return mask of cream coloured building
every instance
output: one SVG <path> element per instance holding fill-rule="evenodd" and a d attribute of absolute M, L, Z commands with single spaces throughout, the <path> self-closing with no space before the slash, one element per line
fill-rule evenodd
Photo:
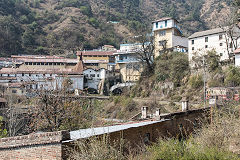
<path fill-rule="evenodd" d="M 227 26 L 225 29 L 219 28 L 193 33 L 188 39 L 189 51 L 188 51 L 190 66 L 194 68 L 195 64 L 193 61 L 193 57 L 201 56 L 206 55 L 208 51 L 215 50 L 217 54 L 220 58 L 220 61 L 227 61 L 229 60 L 229 56 L 233 56 L 233 51 L 237 48 L 239 47 L 240 43 L 239 42 L 240 30 L 237 26 L 232 30 L 233 32 L 233 39 L 229 37 L 230 36 L 226 34 Z"/>
<path fill-rule="evenodd" d="M 177 51 L 184 52 L 186 52 L 188 47 L 188 40 L 187 38 L 183 36 L 183 34 L 178 25 L 179 22 L 176 19 L 168 17 L 166 17 L 152 22 L 153 26 L 154 41 L 155 49 L 154 53 L 155 57 L 158 57 L 160 55 L 164 48 L 165 45 L 166 49 L 174 51 L 177 47 Z"/>
<path fill-rule="evenodd" d="M 92 51 L 78 51 L 77 54 L 78 60 L 82 60 L 84 62 L 84 66 L 87 68 L 98 69 L 104 68 L 105 69 L 109 69 L 110 71 L 110 68 L 115 66 L 115 56 L 113 54 L 115 51 L 96 50 L 90 50 Z"/>

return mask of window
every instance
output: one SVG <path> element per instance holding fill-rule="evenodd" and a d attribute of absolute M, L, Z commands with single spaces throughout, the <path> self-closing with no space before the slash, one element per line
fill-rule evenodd
<path fill-rule="evenodd" d="M 223 43 L 220 43 L 220 46 L 223 46 Z"/>
<path fill-rule="evenodd" d="M 233 46 L 232 42 L 229 44 L 230 48 L 233 48 Z"/>
<path fill-rule="evenodd" d="M 12 93 L 17 93 L 17 90 L 12 90 Z"/>
<path fill-rule="evenodd" d="M 22 73 L 22 76 L 24 76 L 24 73 Z"/>
<path fill-rule="evenodd" d="M 158 28 L 158 22 L 156 22 L 156 28 Z"/>
<path fill-rule="evenodd" d="M 119 60 L 123 60 L 123 56 L 120 55 Z"/>
<path fill-rule="evenodd" d="M 101 75 L 97 74 L 97 78 L 98 77 Z"/>
<path fill-rule="evenodd" d="M 95 74 L 90 74 L 90 77 L 95 77 Z"/>
<path fill-rule="evenodd" d="M 205 42 L 208 42 L 208 37 L 205 37 Z"/>
<path fill-rule="evenodd" d="M 159 36 L 165 36 L 166 35 L 166 31 L 160 31 Z"/>
<path fill-rule="evenodd" d="M 194 47 L 192 47 L 192 50 L 194 50 Z"/>
<path fill-rule="evenodd" d="M 194 40 L 192 40 L 192 46 L 194 44 Z"/>
<path fill-rule="evenodd" d="M 167 19 L 165 22 L 165 27 L 167 27 Z"/>
<path fill-rule="evenodd" d="M 167 41 L 165 40 L 161 41 L 159 41 L 159 46 L 166 46 Z"/>
<path fill-rule="evenodd" d="M 208 45 L 205 45 L 205 48 L 208 48 Z"/>
<path fill-rule="evenodd" d="M 219 40 L 223 39 L 222 38 L 222 35 L 219 35 Z"/>
<path fill-rule="evenodd" d="M 223 56 L 223 53 L 220 53 L 220 56 Z"/>
<path fill-rule="evenodd" d="M 150 133 L 146 133 L 144 136 L 144 140 L 143 138 L 144 144 L 149 144 L 150 142 Z"/>

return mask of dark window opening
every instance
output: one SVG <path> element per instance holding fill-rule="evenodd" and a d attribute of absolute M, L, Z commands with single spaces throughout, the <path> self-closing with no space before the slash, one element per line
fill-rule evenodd
<path fill-rule="evenodd" d="M 12 93 L 17 93 L 17 90 L 12 90 Z"/>
<path fill-rule="evenodd" d="M 208 37 L 205 37 L 205 42 L 208 42 Z"/>

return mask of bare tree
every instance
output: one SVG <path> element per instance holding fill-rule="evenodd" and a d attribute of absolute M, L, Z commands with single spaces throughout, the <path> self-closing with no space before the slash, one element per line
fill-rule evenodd
<path fill-rule="evenodd" d="M 139 60 L 145 64 L 146 64 L 146 68 L 149 73 L 153 73 L 154 69 L 154 61 L 153 63 L 154 58 L 154 54 L 155 46 L 153 42 L 153 37 L 151 36 L 139 36 L 137 39 L 138 42 L 141 43 L 141 48 L 136 51 L 137 56 L 139 59 Z"/>
<path fill-rule="evenodd" d="M 38 96 L 36 100 L 36 104 L 35 104 L 29 109 L 30 123 L 30 127 L 31 131 L 29 132 L 36 131 L 55 131 L 59 130 L 68 129 L 72 130 L 87 127 L 91 123 L 93 112 L 94 111 L 92 105 L 91 100 L 87 99 L 78 99 L 65 92 L 65 90 L 56 91 L 50 91 L 44 90 L 38 92 Z"/>
<path fill-rule="evenodd" d="M 232 12 L 228 15 L 226 17 L 222 18 L 222 21 L 217 22 L 219 23 L 218 25 L 222 30 L 224 34 L 225 41 L 227 49 L 228 57 L 229 57 L 229 61 L 230 61 L 234 60 L 231 58 L 233 57 L 232 55 L 233 51 L 239 48 L 238 43 L 238 41 L 240 37 L 240 33 L 239 18 L 238 13 L 239 7 L 238 3 L 240 2 L 237 0 L 235 0 L 234 3 L 232 10 Z"/>

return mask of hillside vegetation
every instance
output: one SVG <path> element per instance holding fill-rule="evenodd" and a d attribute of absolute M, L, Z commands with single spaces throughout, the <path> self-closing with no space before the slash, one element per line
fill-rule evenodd
<path fill-rule="evenodd" d="M 6 56 L 13 54 L 64 54 L 81 49 L 90 49 L 97 48 L 105 44 L 110 44 L 118 47 L 120 43 L 130 42 L 134 36 L 140 34 L 142 30 L 151 29 L 151 21 L 166 16 L 171 16 L 177 18 L 180 22 L 185 34 L 189 35 L 193 32 L 210 28 L 215 27 L 221 19 L 230 13 L 232 0 L 201 0 L 197 1 L 193 0 L 130 0 L 124 0 L 120 1 L 116 0 L 31 0 L 0 0 L 0 54 Z"/>

